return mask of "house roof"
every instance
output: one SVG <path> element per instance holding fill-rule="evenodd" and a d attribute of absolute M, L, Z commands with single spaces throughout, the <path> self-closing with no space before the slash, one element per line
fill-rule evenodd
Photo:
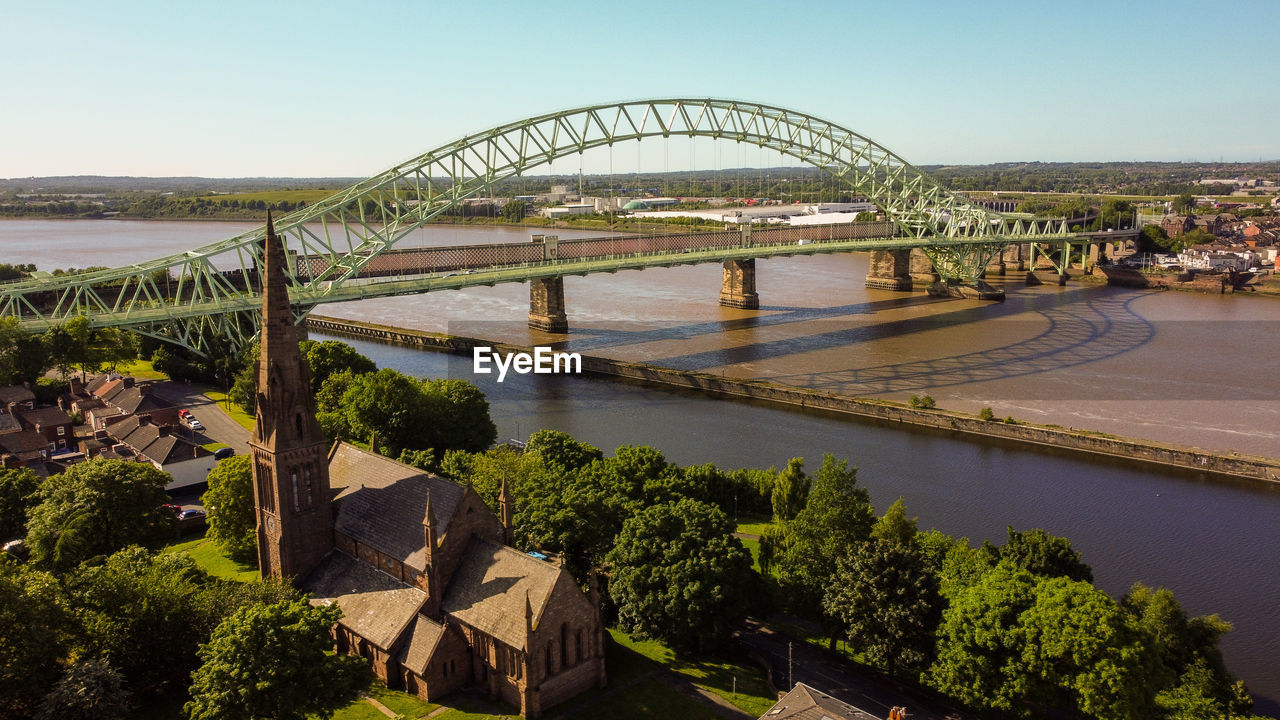
<path fill-rule="evenodd" d="M 35 398 L 34 394 L 30 389 L 22 385 L 12 385 L 0 387 L 0 403 L 8 404 L 13 403 L 33 402 Z"/>
<path fill-rule="evenodd" d="M 107 434 L 118 442 L 125 444 L 154 462 L 163 465 L 211 455 L 202 448 L 182 438 L 169 434 L 168 430 L 136 416 L 131 416 L 107 427 Z"/>
<path fill-rule="evenodd" d="M 464 487 L 454 482 L 345 443 L 339 443 L 329 460 L 330 486 L 341 491 L 337 494 L 338 511 L 335 520 L 335 530 L 392 557 L 421 572 L 426 568 L 423 523 L 428 492 L 437 524 L 437 536 L 444 536 L 466 491 Z"/>
<path fill-rule="evenodd" d="M 841 718 L 849 718 L 855 720 L 879 720 L 876 716 L 871 714 L 802 683 L 798 683 L 772 707 L 760 716 L 760 720 L 837 720 Z"/>
<path fill-rule="evenodd" d="M 400 661 L 403 666 L 421 676 L 426 674 L 426 670 L 436 649 L 448 630 L 445 626 L 422 615 L 417 615 L 409 631 L 408 638 L 400 655 Z"/>
<path fill-rule="evenodd" d="M 90 394 L 94 394 L 104 385 L 110 381 L 122 378 L 118 373 L 105 373 L 96 376 L 90 380 L 84 385 L 84 390 Z"/>
<path fill-rule="evenodd" d="M 49 449 L 49 440 L 32 428 L 18 431 L 0 435 L 0 448 L 15 455 L 20 455 Z"/>
<path fill-rule="evenodd" d="M 19 431 L 23 428 L 17 418 L 10 414 L 6 413 L 0 413 L 0 434 L 4 434 Z"/>
<path fill-rule="evenodd" d="M 173 407 L 171 403 L 153 395 L 144 387 L 136 385 L 132 387 L 118 387 L 100 397 L 112 405 L 120 408 L 128 414 L 132 414 Z"/>
<path fill-rule="evenodd" d="M 395 642 L 415 618 L 426 599 L 425 593 L 337 550 L 330 552 L 310 574 L 303 584 L 303 590 L 312 594 L 311 604 L 317 605 L 338 604 L 344 614 L 339 623 L 384 650 L 390 650 Z"/>
<path fill-rule="evenodd" d="M 526 650 L 526 604 L 532 608 L 534 624 L 538 621 L 561 574 L 565 572 L 562 568 L 533 558 L 515 549 L 474 538 L 469 544 L 446 592 L 442 608 L 445 612 L 514 648 Z"/>
<path fill-rule="evenodd" d="M 21 410 L 17 413 L 27 422 L 36 427 L 45 427 L 72 424 L 72 420 L 68 414 L 58 407 L 45 407 L 32 410 Z"/>

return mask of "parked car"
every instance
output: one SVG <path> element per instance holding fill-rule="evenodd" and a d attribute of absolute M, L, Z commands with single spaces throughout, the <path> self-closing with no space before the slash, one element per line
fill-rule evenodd
<path fill-rule="evenodd" d="M 182 510 L 180 506 L 175 504 L 162 504 L 160 508 L 169 512 L 176 516 L 180 514 Z"/>
<path fill-rule="evenodd" d="M 214 451 L 214 459 L 221 460 L 231 457 L 235 455 L 235 450 L 230 447 L 224 447 Z"/>
<path fill-rule="evenodd" d="M 199 420 L 194 418 L 190 418 L 188 422 L 188 427 L 195 431 L 200 431 L 204 430 L 204 426 L 202 424 Z"/>
<path fill-rule="evenodd" d="M 178 411 L 178 416 L 181 418 L 187 418 L 190 414 L 190 410 L 183 408 Z"/>
<path fill-rule="evenodd" d="M 205 510 L 198 508 L 189 508 L 181 511 L 178 516 L 178 520 L 189 520 L 203 518 L 206 516 Z"/>

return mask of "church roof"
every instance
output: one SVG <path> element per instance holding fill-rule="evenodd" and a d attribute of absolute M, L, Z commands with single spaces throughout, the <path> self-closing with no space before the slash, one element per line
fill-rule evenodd
<path fill-rule="evenodd" d="M 423 528 L 428 490 L 437 524 L 437 537 L 445 534 L 466 489 L 461 485 L 382 456 L 341 442 L 329 460 L 330 486 L 341 491 L 337 496 L 338 509 L 335 530 L 392 557 L 421 572 L 425 569 L 425 542 Z"/>
<path fill-rule="evenodd" d="M 563 569 L 559 567 L 533 558 L 515 549 L 473 538 L 449 584 L 442 607 L 443 611 L 514 648 L 526 650 L 526 597 L 531 604 L 535 626 Z"/>
<path fill-rule="evenodd" d="M 446 627 L 422 615 L 417 615 L 409 632 L 408 640 L 400 657 L 401 665 L 421 676 L 426 674 L 426 669 L 430 662 L 432 656 L 446 632 Z"/>
<path fill-rule="evenodd" d="M 760 716 L 761 720 L 835 720 L 841 718 L 848 718 L 854 720 L 878 720 L 877 717 L 802 683 L 796 683 L 792 690 L 783 697 L 769 710 Z"/>
<path fill-rule="evenodd" d="M 426 599 L 425 593 L 339 551 L 333 551 L 328 554 L 308 577 L 302 589 L 312 594 L 311 602 L 319 606 L 336 602 L 344 613 L 339 623 L 384 650 L 390 649 L 419 611 Z"/>

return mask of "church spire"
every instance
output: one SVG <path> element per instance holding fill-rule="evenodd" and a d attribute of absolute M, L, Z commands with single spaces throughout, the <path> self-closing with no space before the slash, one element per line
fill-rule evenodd
<path fill-rule="evenodd" d="M 257 508 L 259 563 L 262 576 L 300 577 L 308 573 L 333 546 L 332 519 L 326 440 L 316 420 L 308 371 L 299 349 L 293 311 L 289 299 L 285 249 L 268 213 L 261 266 L 262 297 L 261 352 L 257 365 L 256 423 L 250 442 L 253 458 L 254 494 Z"/>

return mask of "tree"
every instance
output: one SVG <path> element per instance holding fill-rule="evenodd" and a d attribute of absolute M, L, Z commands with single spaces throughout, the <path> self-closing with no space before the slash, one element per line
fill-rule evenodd
<path fill-rule="evenodd" d="M 237 455 L 220 461 L 208 475 L 208 489 L 201 498 L 207 510 L 208 536 L 223 546 L 231 557 L 241 562 L 249 562 L 256 557 L 256 512 L 254 502 L 251 458 L 247 455 Z"/>
<path fill-rule="evenodd" d="M 317 393 L 326 379 L 336 372 L 348 371 L 354 375 L 358 375 L 376 371 L 376 365 L 372 360 L 356 351 L 352 346 L 337 340 L 318 341 L 304 340 L 299 343 L 300 351 L 311 374 L 311 390 L 313 394 Z"/>
<path fill-rule="evenodd" d="M 1221 637 L 1232 630 L 1232 625 L 1215 614 L 1189 618 L 1170 590 L 1163 588 L 1152 588 L 1137 582 L 1119 603 L 1135 626 L 1145 633 L 1153 647 L 1159 662 L 1160 672 L 1156 681 L 1163 688 L 1172 687 L 1176 681 L 1195 669 L 1195 677 L 1199 679 L 1196 692 L 1222 704 L 1243 702 L 1232 707 L 1234 713 L 1245 713 L 1252 702 L 1246 698 L 1237 698 L 1231 675 L 1227 670 L 1218 646 Z"/>
<path fill-rule="evenodd" d="M 785 469 L 778 476 L 773 487 L 772 500 L 773 515 L 776 522 L 785 523 L 793 519 L 805 506 L 811 483 L 810 478 L 803 472 L 803 458 L 792 458 Z"/>
<path fill-rule="evenodd" d="M 33 711 L 58 674 L 59 662 L 65 654 L 65 638 L 68 619 L 63 605 L 61 589 L 52 575 L 30 569 L 0 554 L 0 717 L 21 717 Z"/>
<path fill-rule="evenodd" d="M 728 639 L 732 625 L 746 616 L 752 562 L 750 555 L 732 533 L 734 528 L 724 513 L 713 505 L 686 498 L 678 502 L 652 506 L 627 519 L 607 560 L 614 570 L 608 592 L 618 606 L 619 622 L 624 630 L 663 641 L 683 650 L 702 650 Z"/>
<path fill-rule="evenodd" d="M 33 381 L 49 368 L 45 346 L 39 337 L 30 335 L 21 325 L 21 321 L 14 317 L 0 318 L 0 382 L 6 385 Z"/>
<path fill-rule="evenodd" d="M 877 540 L 904 545 L 912 545 L 917 534 L 917 518 L 907 518 L 904 499 L 900 497 L 888 509 L 882 517 L 877 520 L 871 531 L 871 537 Z"/>
<path fill-rule="evenodd" d="M 519 200 L 510 200 L 502 207 L 502 217 L 508 222 L 518 223 L 522 220 L 526 212 L 526 203 Z"/>
<path fill-rule="evenodd" d="M 525 452 L 540 455 L 548 466 L 564 471 L 572 471 L 577 470 L 603 458 L 603 454 L 600 449 L 586 443 L 579 442 L 567 433 L 555 430 L 542 429 L 535 432 L 530 436 L 525 448 Z"/>
<path fill-rule="evenodd" d="M 369 685 L 372 676 L 364 658 L 330 652 L 332 645 L 330 630 L 342 616 L 338 605 L 312 607 L 303 599 L 244 607 L 219 624 L 199 651 L 201 666 L 192 674 L 191 699 L 183 708 L 190 720 L 304 720 L 309 714 L 327 719 L 339 707 Z"/>
<path fill-rule="evenodd" d="M 1161 226 L 1153 224 L 1149 224 L 1141 227 L 1138 243 L 1140 250 L 1144 252 L 1153 252 L 1159 250 L 1168 250 L 1171 246 L 1169 237 L 1167 233 Z"/>
<path fill-rule="evenodd" d="M 1196 207 L 1196 201 L 1194 196 L 1188 192 L 1184 192 L 1172 201 L 1171 206 L 1174 212 L 1180 214 L 1188 214 L 1194 211 Z"/>
<path fill-rule="evenodd" d="M 1083 561 L 1080 554 L 1072 548 L 1070 541 L 1064 537 L 1050 535 L 1040 528 L 1024 532 L 1015 531 L 1010 525 L 1007 529 L 1008 539 L 1005 545 L 997 549 L 989 545 L 983 546 L 994 559 L 1010 562 L 1013 566 L 1047 577 L 1061 576 L 1092 583 L 1093 578 L 1091 567 Z"/>
<path fill-rule="evenodd" d="M 896 538 L 878 539 L 858 546 L 838 561 L 834 582 L 828 586 L 823 606 L 828 615 L 839 620 L 851 644 L 863 651 L 871 662 L 884 667 L 892 677 L 904 666 L 918 672 L 928 667 L 934 657 L 935 631 L 941 619 L 943 600 L 939 594 L 937 578 L 930 572 L 919 549 Z"/>
<path fill-rule="evenodd" d="M 421 381 L 422 392 L 428 400 L 427 407 L 434 407 L 435 413 L 427 419 L 428 442 L 413 447 L 431 447 L 441 451 L 453 449 L 480 452 L 490 447 L 497 437 L 496 427 L 492 421 L 488 402 L 483 392 L 473 383 L 459 379 L 434 379 Z"/>
<path fill-rule="evenodd" d="M 422 443 L 422 439 L 428 432 L 426 424 L 431 411 L 417 381 L 394 370 L 383 369 L 376 372 L 353 377 L 343 396 L 342 403 L 348 425 L 354 436 L 366 441 L 372 441 L 387 448 L 387 454 L 393 457 L 406 448 L 440 447 L 432 443 Z"/>
<path fill-rule="evenodd" d="M 37 492 L 41 484 L 38 476 L 28 468 L 0 469 L 0 540 L 26 536 L 27 515 L 38 500 Z"/>
<path fill-rule="evenodd" d="M 155 543 L 173 531 L 173 517 L 160 507 L 169 501 L 163 489 L 170 477 L 148 463 L 99 458 L 75 465 L 45 481 L 39 492 L 39 504 L 31 510 L 28 525 L 27 545 L 33 562 L 40 566 L 67 570 L 92 557 L 109 554 L 126 545 Z"/>
<path fill-rule="evenodd" d="M 778 560 L 779 576 L 798 612 L 822 619 L 828 629 L 835 631 L 836 627 L 831 618 L 823 613 L 822 598 L 835 573 L 837 558 L 868 539 L 874 518 L 867 491 L 857 484 L 856 470 L 847 468 L 847 461 L 836 461 L 832 455 L 826 454 L 804 507 L 786 527 L 786 550 Z"/>
<path fill-rule="evenodd" d="M 45 698 L 36 716 L 36 720 L 116 720 L 125 716 L 129 709 L 128 694 L 122 687 L 123 677 L 106 659 L 90 657 L 75 662 Z"/>

